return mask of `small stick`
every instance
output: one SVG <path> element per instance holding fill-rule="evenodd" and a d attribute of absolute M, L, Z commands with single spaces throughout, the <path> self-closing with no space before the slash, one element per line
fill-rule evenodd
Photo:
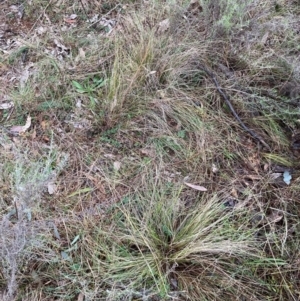
<path fill-rule="evenodd" d="M 269 150 L 271 149 L 269 145 L 257 134 L 252 130 L 245 125 L 245 124 L 241 119 L 235 110 L 232 104 L 227 96 L 223 91 L 220 86 L 214 74 L 207 70 L 205 67 L 201 66 L 200 66 L 203 71 L 205 71 L 206 74 L 210 76 L 213 81 L 216 88 L 219 93 L 225 101 L 228 106 L 229 106 L 230 110 L 234 116 L 235 118 L 244 130 L 250 134 L 253 137 L 259 141 Z"/>
<path fill-rule="evenodd" d="M 80 0 L 81 5 L 86 16 L 88 19 L 88 16 L 86 10 L 82 1 L 83 0 Z"/>

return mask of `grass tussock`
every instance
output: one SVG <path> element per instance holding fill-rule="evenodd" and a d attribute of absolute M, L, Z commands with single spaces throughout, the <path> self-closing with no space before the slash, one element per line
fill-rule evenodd
<path fill-rule="evenodd" d="M 136 193 L 124 200 L 127 204 L 118 206 L 116 210 L 117 217 L 116 226 L 108 231 L 103 229 L 99 230 L 99 248 L 104 260 L 99 264 L 107 268 L 105 280 L 122 290 L 125 298 L 127 294 L 132 294 L 137 287 L 143 288 L 145 294 L 157 294 L 162 298 L 186 298 L 194 300 L 209 300 L 226 295 L 238 294 L 239 296 L 250 297 L 254 288 L 260 286 L 262 291 L 268 291 L 268 287 L 262 283 L 257 274 L 257 270 L 263 266 L 276 265 L 276 259 L 266 258 L 261 251 L 261 241 L 255 237 L 258 229 L 251 227 L 249 212 L 244 208 L 240 208 L 235 211 L 227 208 L 221 196 L 213 195 L 208 196 L 194 195 L 193 206 L 187 205 L 190 201 L 185 187 L 157 181 L 148 191 Z"/>
<path fill-rule="evenodd" d="M 297 24 L 299 12 L 297 1 L 248 1 L 161 1 L 122 1 L 46 1 L 36 0 L 16 5 L 7 1 L 1 3 L 0 30 L 0 44 L 3 54 L 0 60 L 0 85 L 6 88 L 0 92 L 0 191 L 0 300 L 27 300 L 263 300 L 282 301 L 299 299 L 299 148 L 299 37 Z M 24 130 L 24 125 L 29 119 L 31 124 Z"/>

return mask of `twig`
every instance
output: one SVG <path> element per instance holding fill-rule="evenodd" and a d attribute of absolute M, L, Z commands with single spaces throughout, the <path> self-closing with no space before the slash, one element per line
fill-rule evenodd
<path fill-rule="evenodd" d="M 89 28 L 102 21 L 104 17 L 108 16 L 108 15 L 120 6 L 120 4 L 117 4 L 117 5 L 113 7 L 113 8 L 103 15 L 102 14 L 101 18 L 90 25 L 87 27 Z"/>
<path fill-rule="evenodd" d="M 39 15 L 39 16 L 36 20 L 35 22 L 30 29 L 29 32 L 28 31 L 26 35 L 28 38 L 29 34 L 31 34 L 33 30 L 39 21 L 42 20 L 45 15 L 46 11 L 51 4 L 52 4 L 52 0 L 49 1 L 49 2 L 43 10 L 43 13 Z"/>
<path fill-rule="evenodd" d="M 271 149 L 269 145 L 257 134 L 252 130 L 245 125 L 245 124 L 241 119 L 235 110 L 232 104 L 227 96 L 223 91 L 218 82 L 214 74 L 206 69 L 205 67 L 201 65 L 200 67 L 206 74 L 210 76 L 217 90 L 222 97 L 225 101 L 235 118 L 244 130 L 249 133 L 252 137 L 256 139 L 260 142 L 269 150 Z"/>
<path fill-rule="evenodd" d="M 86 16 L 88 19 L 88 15 L 85 8 L 83 3 L 82 0 L 80 0 L 81 5 Z"/>

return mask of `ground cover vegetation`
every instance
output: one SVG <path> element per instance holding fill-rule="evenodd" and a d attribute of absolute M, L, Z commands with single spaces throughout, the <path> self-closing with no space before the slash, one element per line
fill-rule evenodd
<path fill-rule="evenodd" d="M 46 300 L 191 300 L 195 301 L 230 300 L 299 300 L 300 296 L 300 197 L 300 130 L 300 2 L 295 0 L 277 1 L 208 0 L 102 1 L 38 0 L 16 1 L 0 1 L 0 148 L 0 300 Z"/>

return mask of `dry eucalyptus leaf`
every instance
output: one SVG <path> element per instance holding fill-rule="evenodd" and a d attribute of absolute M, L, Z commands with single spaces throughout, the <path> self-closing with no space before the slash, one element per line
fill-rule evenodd
<path fill-rule="evenodd" d="M 234 187 L 231 191 L 231 195 L 236 199 L 238 199 L 238 194 L 236 189 Z"/>
<path fill-rule="evenodd" d="M 18 11 L 18 6 L 16 5 L 12 5 L 8 8 L 10 8 L 11 12 L 17 13 Z"/>
<path fill-rule="evenodd" d="M 77 301 L 84 301 L 84 295 L 81 291 L 78 296 Z"/>
<path fill-rule="evenodd" d="M 157 32 L 160 34 L 165 32 L 169 29 L 170 25 L 170 23 L 169 19 L 166 19 L 162 21 L 158 24 L 158 28 Z"/>
<path fill-rule="evenodd" d="M 202 186 L 196 185 L 190 183 L 184 182 L 185 185 L 189 186 L 189 187 L 199 191 L 207 191 L 207 190 L 206 188 Z"/>
<path fill-rule="evenodd" d="M 84 60 L 86 56 L 85 57 L 85 52 L 81 47 L 80 49 L 79 47 L 78 54 L 75 59 L 75 62 L 78 62 Z"/>
<path fill-rule="evenodd" d="M 113 103 L 112 101 L 111 104 L 110 108 L 111 112 L 112 112 L 117 105 L 118 102 L 117 97 L 114 97 Z"/>
<path fill-rule="evenodd" d="M 38 35 L 41 35 L 47 32 L 47 28 L 42 26 L 38 27 L 37 27 L 35 31 L 36 31 Z"/>
<path fill-rule="evenodd" d="M 114 169 L 114 170 L 118 171 L 120 169 L 121 165 L 122 164 L 118 161 L 116 161 L 113 163 Z"/>
<path fill-rule="evenodd" d="M 144 149 L 140 149 L 141 154 L 147 156 L 151 158 L 155 158 L 156 154 L 155 150 L 150 148 L 142 148 Z"/>
<path fill-rule="evenodd" d="M 92 23 L 94 23 L 98 21 L 99 19 L 99 14 L 95 14 L 92 18 L 87 20 L 87 22 Z"/>
<path fill-rule="evenodd" d="M 63 50 L 67 51 L 69 49 L 61 43 L 56 39 L 54 39 L 54 42 L 57 47 L 62 49 Z"/>
<path fill-rule="evenodd" d="M 29 63 L 24 69 L 20 75 L 19 82 L 20 80 L 20 85 L 23 89 L 25 86 L 25 85 L 27 82 L 29 78 L 34 72 L 34 63 Z"/>
<path fill-rule="evenodd" d="M 104 154 L 103 156 L 106 158 L 112 159 L 115 158 L 115 155 L 111 154 Z"/>
<path fill-rule="evenodd" d="M 7 102 L 9 103 L 4 103 L 0 104 L 0 110 L 4 110 L 9 109 L 13 107 L 14 107 L 14 103 L 12 102 Z"/>
<path fill-rule="evenodd" d="M 82 107 L 82 103 L 81 99 L 77 99 L 76 104 L 76 108 L 80 108 L 79 109 Z"/>
<path fill-rule="evenodd" d="M 77 14 L 71 14 L 71 15 L 64 17 L 64 20 L 66 23 L 73 24 L 77 23 Z"/>
<path fill-rule="evenodd" d="M 217 173 L 219 170 L 216 165 L 216 164 L 213 163 L 212 166 L 212 171 L 213 173 Z"/>
<path fill-rule="evenodd" d="M 69 16 L 70 17 L 68 18 L 73 20 L 77 18 L 77 14 L 72 14 Z"/>
<path fill-rule="evenodd" d="M 57 238 L 59 241 L 61 238 L 59 232 L 55 224 L 53 222 L 52 227 L 53 225 L 54 237 Z"/>
<path fill-rule="evenodd" d="M 258 175 L 254 175 L 250 174 L 249 175 L 245 175 L 243 178 L 247 180 L 253 180 L 251 181 L 257 180 L 261 180 L 262 177 Z"/>
<path fill-rule="evenodd" d="M 273 180 L 274 180 L 282 176 L 282 173 L 271 173 L 270 175 L 270 179 Z"/>
<path fill-rule="evenodd" d="M 31 124 L 31 118 L 29 114 L 28 116 L 26 122 L 24 126 L 14 126 L 10 128 L 11 135 L 12 134 L 17 135 L 21 134 L 25 132 L 30 128 Z"/>
<path fill-rule="evenodd" d="M 269 32 L 266 32 L 262 38 L 261 40 L 261 44 L 264 45 L 265 45 L 269 37 Z"/>
<path fill-rule="evenodd" d="M 56 192 L 57 188 L 57 187 L 53 182 L 49 182 L 47 186 L 48 192 L 50 195 L 54 194 Z"/>

